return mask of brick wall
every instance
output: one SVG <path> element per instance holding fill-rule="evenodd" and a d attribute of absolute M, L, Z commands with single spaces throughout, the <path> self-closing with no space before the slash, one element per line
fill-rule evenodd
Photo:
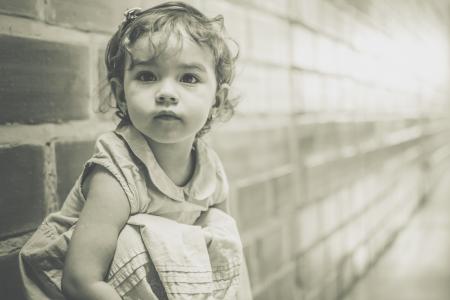
<path fill-rule="evenodd" d="M 223 14 L 229 31 L 242 47 L 235 92 L 241 95 L 242 102 L 233 121 L 217 128 L 210 139 L 222 158 L 231 182 L 232 194 L 232 211 L 241 229 L 254 299 L 336 299 L 345 294 L 386 249 L 414 212 L 424 202 L 450 161 L 449 129 L 448 52 L 449 7 L 443 0 L 423 1 L 284 0 L 280 1 L 230 0 L 192 0 L 191 2 L 209 15 Z M 109 118 L 94 112 L 103 83 L 102 56 L 106 42 L 126 7 L 149 6 L 162 1 L 135 0 L 131 1 L 0 0 L 0 152 L 0 173 L 2 192 L 0 199 L 0 293 L 7 299 L 22 299 L 17 270 L 17 252 L 46 214 L 58 209 L 91 152 L 96 136 L 114 126 Z"/>

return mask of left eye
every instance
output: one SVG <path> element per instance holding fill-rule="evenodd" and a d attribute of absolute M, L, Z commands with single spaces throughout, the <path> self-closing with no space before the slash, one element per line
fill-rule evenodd
<path fill-rule="evenodd" d="M 198 77 L 193 74 L 191 74 L 187 73 L 189 74 L 185 74 L 181 77 L 180 81 L 186 83 L 194 84 L 199 82 L 199 81 Z"/>

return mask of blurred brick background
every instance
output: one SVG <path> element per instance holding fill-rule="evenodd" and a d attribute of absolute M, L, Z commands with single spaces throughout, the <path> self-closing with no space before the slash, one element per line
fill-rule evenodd
<path fill-rule="evenodd" d="M 241 230 L 254 298 L 260 300 L 283 299 L 338 299 L 347 292 L 387 248 L 415 211 L 424 203 L 450 161 L 448 68 L 449 64 L 449 3 L 444 0 L 421 1 L 395 0 L 194 0 L 188 1 L 209 15 L 223 14 L 230 34 L 240 43 L 241 55 L 236 82 L 236 92 L 242 100 L 237 114 L 233 120 L 215 130 L 210 139 L 224 161 L 232 186 L 232 209 Z M 113 120 L 94 112 L 101 88 L 105 83 L 102 58 L 107 40 L 118 24 L 125 9 L 136 6 L 148 7 L 162 1 L 76 0 L 0 0 L 0 294 L 2 299 L 22 299 L 17 267 L 17 252 L 48 213 L 58 209 L 91 152 L 95 139 L 100 133 L 114 128 Z"/>

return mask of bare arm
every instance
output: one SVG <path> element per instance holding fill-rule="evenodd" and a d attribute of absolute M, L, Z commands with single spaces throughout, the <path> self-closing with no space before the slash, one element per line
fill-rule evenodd
<path fill-rule="evenodd" d="M 115 178 L 103 168 L 96 166 L 85 180 L 83 187 L 83 192 L 87 199 L 72 237 L 66 259 L 63 273 L 62 288 L 63 294 L 70 299 L 106 299 L 110 300 L 121 299 L 113 287 L 107 284 L 104 280 L 115 251 L 118 235 L 128 219 L 130 212 L 129 203 L 123 190 Z"/>

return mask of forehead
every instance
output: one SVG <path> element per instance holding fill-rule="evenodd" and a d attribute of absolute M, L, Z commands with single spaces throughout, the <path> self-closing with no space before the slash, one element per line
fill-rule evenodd
<path fill-rule="evenodd" d="M 126 63 L 127 69 L 133 68 L 137 64 L 141 63 L 160 64 L 166 64 L 172 62 L 186 62 L 200 64 L 206 68 L 210 68 L 214 69 L 214 58 L 212 52 L 208 47 L 202 46 L 195 42 L 184 33 L 165 36 L 161 33 L 152 33 L 151 36 L 146 34 L 139 38 L 129 47 L 129 55 L 127 55 L 127 61 Z"/>

